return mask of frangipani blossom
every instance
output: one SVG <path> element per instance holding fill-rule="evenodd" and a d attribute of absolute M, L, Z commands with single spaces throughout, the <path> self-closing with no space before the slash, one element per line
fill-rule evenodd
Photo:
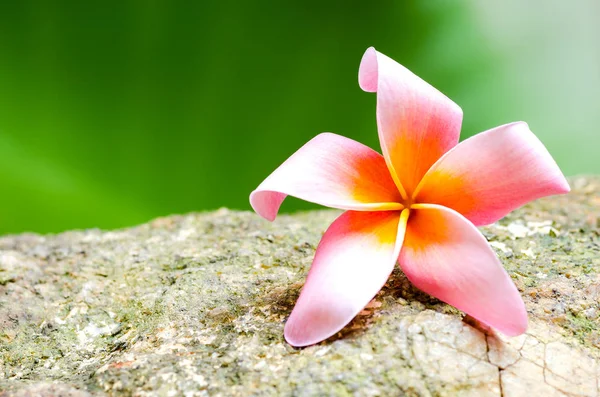
<path fill-rule="evenodd" d="M 355 141 L 330 133 L 320 134 L 303 146 L 270 175 L 250 196 L 251 205 L 258 214 L 270 221 L 274 220 L 283 200 L 288 195 L 330 207 L 346 210 L 326 231 L 318 247 L 304 286 L 284 329 L 285 339 L 293 346 L 305 346 L 317 343 L 337 333 L 359 313 L 385 284 L 396 263 L 417 288 L 457 308 L 509 336 L 523 334 L 527 327 L 527 312 L 519 292 L 477 226 L 493 223 L 520 206 L 539 197 L 569 192 L 569 185 L 549 153 L 523 121 L 494 128 L 458 143 L 463 112 L 455 103 L 405 68 L 373 48 L 369 48 L 363 57 L 359 71 L 359 85 L 364 91 L 377 93 L 377 125 L 383 155 Z"/>

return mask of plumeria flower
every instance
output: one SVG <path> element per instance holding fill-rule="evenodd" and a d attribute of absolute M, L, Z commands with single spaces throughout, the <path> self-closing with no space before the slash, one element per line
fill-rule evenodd
<path fill-rule="evenodd" d="M 337 333 L 361 311 L 384 285 L 397 262 L 409 280 L 419 289 L 457 308 L 508 336 L 523 334 L 527 327 L 527 312 L 519 292 L 477 226 L 491 224 L 527 202 L 548 195 L 567 193 L 571 188 L 549 153 L 524 122 L 506 124 L 484 132 L 458 143 L 463 112 L 455 103 L 398 63 L 370 47 L 363 56 L 359 71 L 359 85 L 364 91 L 377 93 L 377 125 L 383 155 L 356 141 L 330 133 L 320 134 L 307 143 L 280 166 L 250 195 L 251 205 L 258 214 L 270 221 L 274 220 L 281 204 L 287 195 L 326 206 L 346 210 L 326 231 L 318 247 L 304 286 L 284 329 L 284 337 L 292 346 L 305 346 L 317 343 Z"/>

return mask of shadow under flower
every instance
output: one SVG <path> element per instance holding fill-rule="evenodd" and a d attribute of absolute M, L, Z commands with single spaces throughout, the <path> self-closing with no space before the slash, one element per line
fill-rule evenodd
<path fill-rule="evenodd" d="M 401 270 L 397 266 L 384 286 L 364 309 L 349 323 L 341 331 L 316 345 L 328 345 L 339 340 L 352 340 L 367 332 L 369 328 L 380 316 L 390 312 L 403 312 L 408 316 L 429 309 L 442 313 L 460 315 L 460 311 L 425 293 L 413 286 Z M 290 284 L 286 287 L 281 286 L 274 288 L 256 302 L 257 305 L 269 305 L 271 315 L 276 315 L 283 319 L 283 325 L 287 320 L 299 296 L 304 283 L 299 281 Z M 467 324 L 474 326 L 475 322 Z M 481 330 L 481 327 L 476 327 Z"/>

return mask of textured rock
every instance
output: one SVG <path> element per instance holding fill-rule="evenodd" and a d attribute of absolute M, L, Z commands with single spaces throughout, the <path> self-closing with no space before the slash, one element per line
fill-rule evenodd
<path fill-rule="evenodd" d="M 523 295 L 531 319 L 527 335 L 509 339 L 492 333 L 452 308 L 414 289 L 399 270 L 370 304 L 341 334 L 316 346 L 296 350 L 283 342 L 283 325 L 295 302 L 321 235 L 338 212 L 319 211 L 281 217 L 271 225 L 252 213 L 227 211 L 162 218 L 136 228 L 106 232 L 95 230 L 69 232 L 54 236 L 25 235 L 0 237 L 0 387 L 7 395 L 28 396 L 149 395 L 224 396 L 260 395 L 459 396 L 598 396 L 600 369 L 600 178 L 573 178 L 573 193 L 539 201 L 482 230 L 502 260 Z"/>

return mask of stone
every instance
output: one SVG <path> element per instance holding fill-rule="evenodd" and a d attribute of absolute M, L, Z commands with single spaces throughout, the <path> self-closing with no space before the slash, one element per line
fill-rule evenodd
<path fill-rule="evenodd" d="M 84 396 L 107 395 L 162 396 L 244 396 L 248 395 L 341 396 L 599 396 L 600 358 L 600 177 L 579 177 L 570 180 L 574 191 L 567 195 L 543 199 L 519 209 L 497 223 L 481 229 L 522 294 L 531 319 L 527 334 L 513 338 L 502 336 L 455 309 L 415 289 L 399 269 L 394 272 L 384 288 L 356 319 L 337 335 L 317 345 L 301 349 L 293 348 L 283 340 L 283 327 L 302 286 L 317 245 L 326 228 L 340 212 L 329 210 L 282 215 L 272 224 L 252 213 L 227 210 L 161 218 L 137 227 L 112 231 L 88 230 L 49 235 L 26 234 L 0 237 L 0 388 L 0 396 Z"/>

